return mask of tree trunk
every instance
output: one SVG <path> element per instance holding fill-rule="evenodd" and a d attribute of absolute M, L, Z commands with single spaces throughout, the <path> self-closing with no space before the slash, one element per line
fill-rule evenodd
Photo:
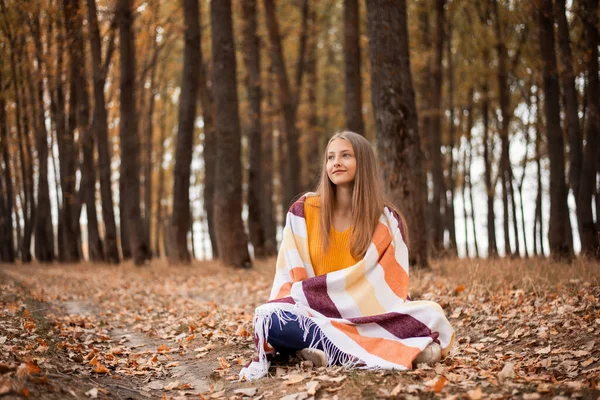
<path fill-rule="evenodd" d="M 384 180 L 391 196 L 398 204 L 402 205 L 402 211 L 407 217 L 412 240 L 412 257 L 418 265 L 424 267 L 428 265 L 426 232 L 418 228 L 424 219 L 424 204 L 426 204 L 426 185 L 418 129 L 418 123 L 410 65 L 407 24 L 406 0 L 368 2 L 367 7 L 369 45 L 369 53 L 371 64 L 371 86 L 373 107 L 377 130 L 378 153 L 383 167 Z M 397 112 L 400 107 L 402 113 Z"/>
<path fill-rule="evenodd" d="M 248 269 L 252 266 L 247 246 L 248 242 L 243 226 L 243 222 L 241 217 L 242 207 L 241 132 L 238 105 L 235 52 L 231 10 L 231 0 L 212 1 L 210 6 L 212 37 L 213 83 L 212 87 L 215 104 L 215 119 L 217 134 L 217 153 L 216 184 L 214 198 L 215 227 L 220 258 L 225 264 Z"/>
<path fill-rule="evenodd" d="M 0 176 L 0 180 L 4 179 L 3 186 L 4 184 L 5 202 L 2 217 L 2 225 L 0 228 L 4 231 L 3 245 L 0 250 L 0 255 L 3 262 L 15 263 L 15 246 L 13 234 L 13 220 L 12 216 L 13 208 L 13 192 L 12 183 L 13 185 L 11 170 L 9 155 L 9 138 L 6 123 L 6 115 L 5 86 L 3 82 L 2 69 L 0 69 L 0 137 L 3 162 L 4 162 L 4 171 L 3 176 Z"/>
<path fill-rule="evenodd" d="M 114 49 L 115 27 L 111 27 L 108 46 L 103 65 L 101 39 L 98 24 L 96 6 L 96 0 L 87 0 L 89 32 L 92 58 L 94 100 L 93 121 L 92 128 L 97 145 L 98 153 L 98 165 L 100 181 L 100 190 L 102 206 L 102 218 L 104 225 L 104 238 L 105 260 L 111 263 L 118 264 L 120 260 L 117 238 L 111 180 L 111 157 L 108 139 L 108 132 L 107 115 L 104 91 L 107 71 Z"/>
<path fill-rule="evenodd" d="M 103 245 L 99 235 L 96 205 L 96 169 L 94 163 L 94 139 L 89 121 L 89 96 L 87 88 L 85 69 L 85 49 L 82 32 L 83 18 L 79 0 L 64 0 L 64 10 L 71 67 L 70 72 L 77 91 L 76 97 L 77 101 L 76 119 L 81 138 L 83 154 L 83 162 L 81 166 L 82 179 L 81 184 L 82 198 L 86 208 L 87 222 L 88 257 L 90 261 L 95 262 L 104 261 Z M 76 216 L 78 221 L 79 212 Z M 72 126 L 71 131 L 75 128 Z"/>
<path fill-rule="evenodd" d="M 174 171 L 173 202 L 172 224 L 175 235 L 176 251 L 174 258 L 178 263 L 189 264 L 191 260 L 187 242 L 187 236 L 190 230 L 190 200 L 189 196 L 190 178 L 190 172 L 193 148 L 194 125 L 196 114 L 196 107 L 198 83 L 198 75 L 196 66 L 198 65 L 200 44 L 200 32 L 198 0 L 183 0 L 183 6 L 185 25 L 185 43 L 179 114 L 179 121 Z"/>
<path fill-rule="evenodd" d="M 469 98 L 467 124 L 467 142 L 469 155 L 468 158 L 468 165 L 466 173 L 469 193 L 469 198 L 471 213 L 471 221 L 473 233 L 473 239 L 476 259 L 480 257 L 477 237 L 477 233 L 475 219 L 475 211 L 473 197 L 473 191 L 471 173 L 471 169 L 473 156 L 472 135 L 472 131 L 474 123 L 474 109 L 473 105 L 474 97 L 474 89 L 472 86 L 468 93 Z"/>
<path fill-rule="evenodd" d="M 135 265 L 140 265 L 150 258 L 149 248 L 145 234 L 140 212 L 139 152 L 139 144 L 135 97 L 135 45 L 133 25 L 134 20 L 132 0 L 118 0 L 117 9 L 119 32 L 119 44 L 121 68 L 120 75 L 120 116 L 119 125 L 121 145 L 121 174 L 122 190 L 120 194 L 123 201 L 125 218 L 127 222 L 128 237 L 123 240 L 129 240 Z"/>
<path fill-rule="evenodd" d="M 273 181 L 275 169 L 274 164 L 274 156 L 273 147 L 275 142 L 273 137 L 274 127 L 273 121 L 276 116 L 275 107 L 273 103 L 274 79 L 272 79 L 272 74 L 269 70 L 266 86 L 266 101 L 267 105 L 265 129 L 262 130 L 263 139 L 261 142 L 262 146 L 261 151 L 262 156 L 261 161 L 261 179 L 263 186 L 261 192 L 261 216 L 264 230 L 265 244 L 265 251 L 270 255 L 276 254 L 277 250 L 276 228 L 277 226 L 274 213 L 273 194 Z"/>
<path fill-rule="evenodd" d="M 434 57 L 430 91 L 431 95 L 430 101 L 431 107 L 430 113 L 429 148 L 431 163 L 431 171 L 433 187 L 433 194 L 430 213 L 431 217 L 432 239 L 431 237 L 432 256 L 437 257 L 441 256 L 444 250 L 444 230 L 443 215 L 445 203 L 446 192 L 444 182 L 444 177 L 442 164 L 441 143 L 441 115 L 442 83 L 443 79 L 442 70 L 443 53 L 445 36 L 444 29 L 444 8 L 445 0 L 436 0 L 436 25 Z"/>
<path fill-rule="evenodd" d="M 28 52 L 21 52 L 26 49 L 25 38 L 21 35 L 20 58 L 22 61 L 19 66 L 22 81 L 21 86 L 23 91 L 22 98 L 24 101 L 24 111 L 23 116 L 24 138 L 26 152 L 27 166 L 27 174 L 25 187 L 29 200 L 27 206 L 27 214 L 24 232 L 24 245 L 29 253 L 29 261 L 32 261 L 31 250 L 31 240 L 34 231 L 37 211 L 35 195 L 34 194 L 34 159 L 32 150 L 35 142 L 37 127 L 37 120 L 35 99 L 36 98 L 33 75 L 32 77 L 33 65 Z M 34 143 L 30 139 L 33 135 Z"/>
<path fill-rule="evenodd" d="M 161 233 L 162 231 L 164 236 L 163 223 L 163 208 L 162 201 L 164 194 L 164 175 L 165 175 L 163 166 L 165 145 L 164 144 L 167 131 L 166 119 L 167 111 L 167 103 L 163 100 L 168 97 L 166 90 L 163 90 L 160 97 L 162 101 L 162 104 L 160 116 L 160 135 L 157 160 L 156 164 L 158 169 L 158 185 L 156 201 L 156 220 L 154 238 L 154 251 L 155 257 L 160 258 L 161 254 L 160 249 L 160 241 Z"/>
<path fill-rule="evenodd" d="M 301 181 L 298 173 L 301 169 L 299 150 L 298 130 L 296 126 L 297 112 L 301 90 L 301 83 L 304 70 L 304 53 L 307 33 L 308 7 L 308 0 L 303 0 L 301 38 L 299 48 L 298 64 L 296 70 L 296 89 L 292 91 L 284 61 L 278 22 L 275 12 L 275 5 L 273 0 L 264 0 L 264 5 L 266 16 L 266 23 L 271 45 L 271 56 L 278 79 L 278 92 L 285 123 L 286 149 L 285 170 L 283 203 L 285 208 L 290 207 L 294 198 L 301 190 Z"/>
<path fill-rule="evenodd" d="M 204 138 L 203 156 L 204 160 L 204 187 L 203 196 L 209 234 L 211 245 L 213 259 L 219 258 L 215 228 L 214 215 L 214 201 L 215 182 L 217 155 L 217 141 L 215 125 L 214 108 L 214 103 L 211 91 L 208 85 L 208 75 L 202 47 L 200 47 L 199 58 L 197 67 L 199 82 L 199 95 L 202 111 Z M 200 17 L 202 16 L 201 7 L 201 2 L 199 8 Z M 199 34 L 202 35 L 202 30 Z"/>
<path fill-rule="evenodd" d="M 592 197 L 595 191 L 597 170 L 597 156 L 599 144 L 600 126 L 600 85 L 598 77 L 598 47 L 599 43 L 598 24 L 598 0 L 582 0 L 586 56 L 586 63 L 588 80 L 586 88 L 586 96 L 588 100 L 586 131 L 585 137 L 586 141 L 578 198 L 578 211 L 581 242 L 581 250 L 584 255 L 600 258 L 600 246 L 597 229 L 593 219 L 592 202 Z"/>
<path fill-rule="evenodd" d="M 32 17 L 30 26 L 35 45 L 35 52 L 37 64 L 37 80 L 36 78 L 38 104 L 36 142 L 38 158 L 38 204 L 35 225 L 35 250 L 36 258 L 41 262 L 54 262 L 54 237 L 48 179 L 48 134 L 45 123 L 44 94 L 43 80 L 44 74 L 43 67 L 45 63 L 41 38 L 41 29 L 38 9 Z"/>
<path fill-rule="evenodd" d="M 557 67 L 554 38 L 553 15 L 553 9 L 552 0 L 541 0 L 538 12 L 540 49 L 543 72 L 544 109 L 545 113 L 548 148 L 548 152 L 550 160 L 550 196 L 551 200 L 548 238 L 549 238 L 551 254 L 555 259 L 570 259 L 572 255 L 570 250 L 567 226 L 569 223 L 564 166 L 564 149 L 562 132 L 560 122 L 559 89 L 557 73 Z"/>
<path fill-rule="evenodd" d="M 345 115 L 347 128 L 352 131 L 363 135 L 365 134 L 362 113 L 362 90 L 360 46 L 359 9 L 358 0 L 344 0 L 344 48 L 345 82 Z"/>
<path fill-rule="evenodd" d="M 245 80 L 249 105 L 248 110 L 248 125 L 247 134 L 250 166 L 249 171 L 247 200 L 248 208 L 248 228 L 250 240 L 253 246 L 255 258 L 262 258 L 266 257 L 264 230 L 262 223 L 260 199 L 261 200 L 260 192 L 263 187 L 261 180 L 261 165 L 262 129 L 261 120 L 262 116 L 261 109 L 261 86 L 259 40 L 257 33 L 257 25 L 256 0 L 243 0 L 242 5 L 242 35 L 243 39 L 242 46 L 242 51 L 247 73 Z"/>
<path fill-rule="evenodd" d="M 583 155 L 580 129 L 579 125 L 577 92 L 575 85 L 573 66 L 573 60 L 569 36 L 569 29 L 566 15 L 565 4 L 566 0 L 555 0 L 558 26 L 558 41 L 560 53 L 560 58 L 562 65 L 561 76 L 560 76 L 564 92 L 566 128 L 569 146 L 569 182 L 573 192 L 575 200 L 578 204 L 579 183 L 581 174 Z"/>
<path fill-rule="evenodd" d="M 447 27 L 447 37 L 446 44 L 448 76 L 448 98 L 449 120 L 449 138 L 447 150 L 447 162 L 448 178 L 446 186 L 447 190 L 445 196 L 445 226 L 449 233 L 449 250 L 452 256 L 458 257 L 456 237 L 455 211 L 454 206 L 456 179 L 456 169 L 453 154 L 455 139 L 455 120 L 454 97 L 454 62 L 452 52 L 452 28 L 450 20 L 448 18 Z"/>
<path fill-rule="evenodd" d="M 305 167 L 305 176 L 303 185 L 308 191 L 317 186 L 321 164 L 321 153 L 320 142 L 323 135 L 323 127 L 319 122 L 319 118 L 317 96 L 318 84 L 317 65 L 318 33 L 316 12 L 314 6 L 311 10 L 309 37 L 307 52 L 307 60 L 306 69 L 307 79 L 308 123 L 307 136 L 305 142 L 306 162 Z M 359 133 L 364 134 L 364 126 Z"/>

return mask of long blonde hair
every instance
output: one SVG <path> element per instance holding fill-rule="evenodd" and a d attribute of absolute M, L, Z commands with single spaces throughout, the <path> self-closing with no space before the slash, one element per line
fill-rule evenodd
<path fill-rule="evenodd" d="M 372 240 L 373 233 L 385 206 L 387 206 L 397 214 L 404 239 L 408 247 L 408 232 L 404 218 L 386 195 L 382 175 L 378 165 L 374 151 L 367 139 L 356 133 L 349 131 L 341 131 L 335 133 L 329 140 L 324 153 L 320 180 L 316 192 L 320 197 L 320 204 L 321 214 L 320 227 L 323 252 L 329 247 L 330 231 L 333 224 L 333 213 L 335 201 L 336 188 L 329 178 L 326 170 L 327 158 L 327 149 L 332 140 L 341 139 L 349 141 L 352 145 L 356 161 L 356 172 L 352 195 L 352 214 L 351 245 L 351 255 L 357 260 L 363 258 Z"/>

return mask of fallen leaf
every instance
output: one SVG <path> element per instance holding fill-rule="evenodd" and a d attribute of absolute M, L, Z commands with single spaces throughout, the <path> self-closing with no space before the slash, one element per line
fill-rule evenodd
<path fill-rule="evenodd" d="M 5 336 L 1 336 L 0 339 L 0 345 L 4 344 L 7 340 L 7 337 Z"/>
<path fill-rule="evenodd" d="M 541 395 L 538 393 L 533 392 L 535 393 L 524 393 L 522 397 L 523 399 L 524 400 L 536 400 L 541 398 Z"/>
<path fill-rule="evenodd" d="M 97 388 L 93 388 L 87 392 L 85 392 L 85 395 L 89 397 L 94 399 L 98 397 L 98 390 Z"/>
<path fill-rule="evenodd" d="M 461 293 L 465 291 L 465 285 L 461 285 L 455 288 L 455 293 Z"/>
<path fill-rule="evenodd" d="M 471 400 L 480 400 L 483 398 L 483 394 L 481 388 L 478 387 L 477 389 L 469 391 L 467 394 Z"/>
<path fill-rule="evenodd" d="M 216 399 L 224 397 L 225 393 L 226 390 L 221 390 L 223 391 L 216 392 L 210 395 L 211 398 L 215 398 Z"/>
<path fill-rule="evenodd" d="M 220 357 L 218 359 L 220 367 L 218 368 L 223 369 L 231 368 L 230 367 L 231 365 L 224 359 L 226 358 Z"/>
<path fill-rule="evenodd" d="M 402 389 L 403 389 L 403 385 L 404 384 L 400 383 L 393 388 L 390 394 L 390 396 L 395 396 L 399 395 Z"/>
<path fill-rule="evenodd" d="M 291 375 L 287 375 L 286 382 L 287 385 L 295 384 L 300 382 L 304 380 L 307 376 L 303 374 L 289 374 Z"/>
<path fill-rule="evenodd" d="M 153 381 L 149 383 L 148 382 L 147 388 L 153 390 L 162 390 L 164 387 L 164 385 L 158 381 Z"/>
<path fill-rule="evenodd" d="M 306 384 L 307 392 L 309 396 L 314 396 L 319 388 L 320 388 L 320 383 L 317 381 L 311 381 L 307 383 Z"/>
<path fill-rule="evenodd" d="M 163 390 L 173 390 L 179 387 L 182 384 L 178 381 L 174 381 L 164 386 Z"/>
<path fill-rule="evenodd" d="M 543 354 L 541 355 L 549 354 L 551 351 L 551 347 L 549 346 L 545 347 L 536 349 L 535 353 L 538 354 Z"/>
<path fill-rule="evenodd" d="M 106 367 L 100 364 L 99 364 L 95 367 L 94 372 L 99 373 L 106 373 L 106 374 L 110 372 Z"/>
<path fill-rule="evenodd" d="M 585 361 L 581 362 L 582 367 L 587 367 L 596 361 L 596 359 L 595 357 L 591 357 Z"/>
<path fill-rule="evenodd" d="M 433 391 L 436 393 L 440 393 L 444 387 L 447 381 L 447 380 L 444 376 L 440 376 L 436 382 L 433 386 Z"/>
<path fill-rule="evenodd" d="M 4 378 L 0 377 L 0 395 L 3 395 L 8 393 L 12 390 L 11 389 L 12 386 L 10 381 L 8 378 Z"/>
<path fill-rule="evenodd" d="M 507 379 L 514 378 L 515 376 L 514 367 L 513 363 L 507 362 L 504 366 L 502 370 L 498 373 L 498 377 L 502 380 L 503 379 Z"/>
<path fill-rule="evenodd" d="M 170 350 L 168 346 L 164 344 L 160 345 L 157 349 L 158 352 L 169 352 Z"/>
<path fill-rule="evenodd" d="M 308 398 L 308 393 L 306 392 L 300 392 L 298 393 L 290 394 L 283 397 L 279 400 L 303 400 Z"/>
<path fill-rule="evenodd" d="M 241 394 L 245 396 L 252 397 L 257 393 L 258 389 L 256 388 L 240 388 L 242 389 L 237 389 L 232 392 L 235 394 Z"/>

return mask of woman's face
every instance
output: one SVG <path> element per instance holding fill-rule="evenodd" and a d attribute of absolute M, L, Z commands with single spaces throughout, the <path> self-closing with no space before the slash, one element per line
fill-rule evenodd
<path fill-rule="evenodd" d="M 351 185 L 354 181 L 356 173 L 356 160 L 352 144 L 347 140 L 339 138 L 330 142 L 327 148 L 327 157 L 326 170 L 329 178 L 334 185 Z"/>

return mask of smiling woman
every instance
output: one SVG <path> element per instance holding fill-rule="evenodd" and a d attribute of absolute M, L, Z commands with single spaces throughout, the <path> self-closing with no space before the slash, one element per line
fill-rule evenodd
<path fill-rule="evenodd" d="M 439 305 L 429 301 L 410 301 L 408 297 L 408 240 L 405 220 L 385 195 L 382 178 L 373 149 L 365 138 L 353 132 L 343 131 L 335 134 L 328 143 L 323 160 L 320 182 L 315 193 L 307 193 L 292 205 L 288 213 L 269 302 L 257 308 L 255 316 L 255 339 L 259 357 L 240 372 L 240 376 L 250 380 L 260 378 L 268 372 L 270 356 L 277 354 L 290 355 L 296 353 L 299 358 L 312 361 L 315 366 L 336 365 L 366 368 L 409 369 L 420 363 L 435 364 L 449 351 L 454 339 L 454 332 Z"/>

